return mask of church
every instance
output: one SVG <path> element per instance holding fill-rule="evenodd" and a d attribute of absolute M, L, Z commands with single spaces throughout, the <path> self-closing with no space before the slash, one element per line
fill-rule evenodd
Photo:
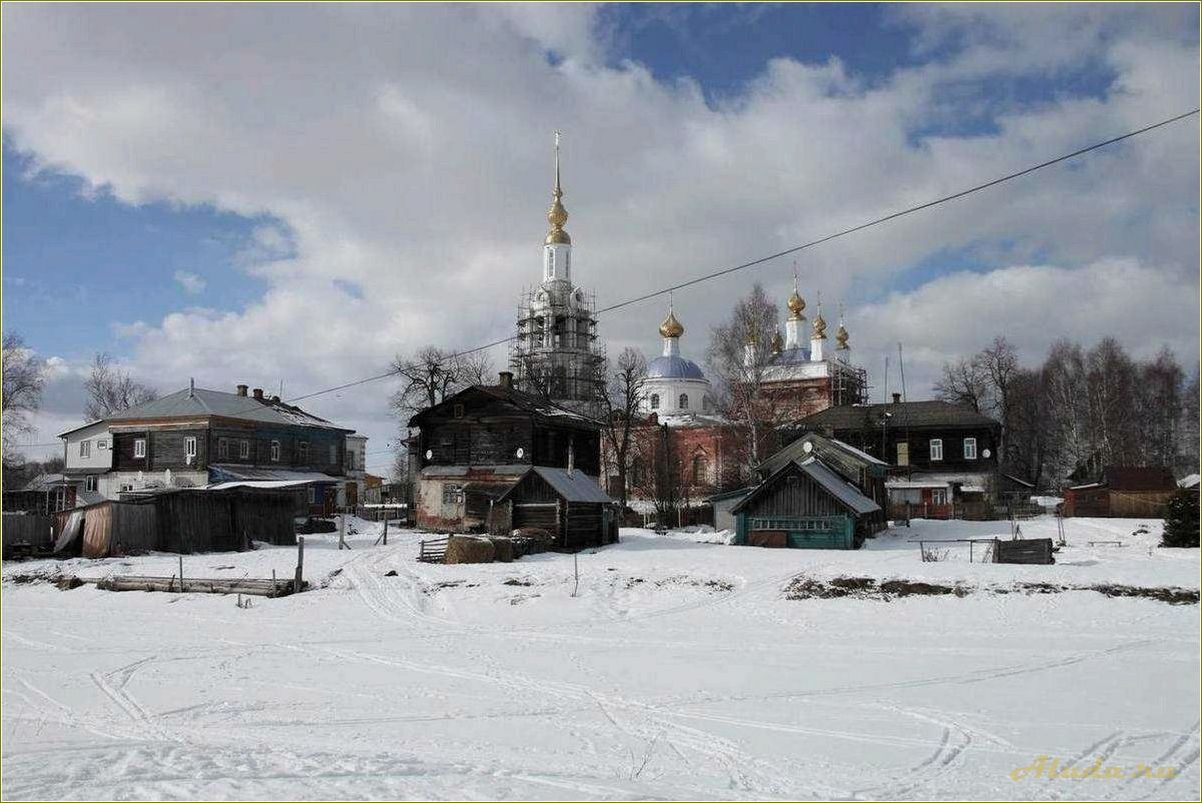
<path fill-rule="evenodd" d="M 572 284 L 572 239 L 564 227 L 569 216 L 562 202 L 559 132 L 555 134 L 555 179 L 552 204 L 547 214 L 549 229 L 544 241 L 541 284 L 524 293 L 519 303 L 516 338 L 511 343 L 509 361 L 517 390 L 549 400 L 567 409 L 586 414 L 594 414 L 604 378 L 604 355 L 597 342 L 597 327 L 593 295 Z"/>

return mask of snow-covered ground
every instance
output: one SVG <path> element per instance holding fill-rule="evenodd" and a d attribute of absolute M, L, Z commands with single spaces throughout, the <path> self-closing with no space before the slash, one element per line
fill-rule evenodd
<path fill-rule="evenodd" d="M 1052 567 L 968 563 L 967 546 L 950 546 L 944 561 L 923 564 L 915 540 L 1009 536 L 1006 522 L 923 522 L 890 531 L 856 552 L 772 550 L 720 545 L 721 534 L 623 531 L 623 543 L 580 555 L 577 594 L 572 556 L 549 554 L 484 567 L 417 564 L 417 532 L 391 532 L 389 546 L 373 546 L 377 526 L 360 521 L 351 551 L 336 550 L 336 536 L 308 536 L 305 565 L 312 592 L 237 608 L 232 597 L 74 589 L 13 582 L 15 575 L 56 571 L 96 578 L 111 573 L 174 574 L 176 555 L 3 565 L 3 798 L 99 798 L 918 798 L 1198 799 L 1199 605 L 1110 597 L 1092 591 L 990 594 L 1023 583 L 1199 588 L 1199 551 L 1158 549 L 1159 521 L 1068 519 L 1068 542 Z M 786 600 L 782 591 L 797 574 L 819 579 L 847 576 L 951 582 L 975 590 L 966 596 Z M 186 577 L 290 576 L 295 549 L 270 547 L 255 552 L 185 556 Z M 1125 778 L 1011 778 L 1042 755 L 1082 769 L 1098 761 L 1124 770 Z M 1022 523 L 1024 537 L 1055 536 L 1054 518 Z M 1173 778 L 1132 777 L 1139 763 L 1176 770 Z"/>

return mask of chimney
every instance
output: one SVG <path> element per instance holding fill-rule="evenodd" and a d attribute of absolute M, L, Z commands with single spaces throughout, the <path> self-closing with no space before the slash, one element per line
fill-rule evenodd
<path fill-rule="evenodd" d="M 270 400 L 274 403 L 280 403 L 280 397 L 277 395 L 273 395 Z"/>
<path fill-rule="evenodd" d="M 253 398 L 260 401 L 264 401 L 263 390 L 260 388 L 256 388 L 252 390 L 253 394 Z"/>
<path fill-rule="evenodd" d="M 236 386 L 236 392 L 238 396 L 242 397 L 246 397 L 248 392 L 248 385 L 244 384 L 240 384 Z"/>
<path fill-rule="evenodd" d="M 501 371 L 499 374 L 499 386 L 507 390 L 512 388 L 513 373 L 509 371 Z"/>
<path fill-rule="evenodd" d="M 189 398 L 194 397 L 195 385 L 194 378 L 190 378 L 189 394 Z"/>
<path fill-rule="evenodd" d="M 898 405 L 901 401 L 901 393 L 895 391 L 892 395 L 893 403 Z"/>

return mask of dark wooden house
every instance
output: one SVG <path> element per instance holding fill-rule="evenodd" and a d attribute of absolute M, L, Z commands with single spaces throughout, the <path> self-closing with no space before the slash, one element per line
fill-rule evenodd
<path fill-rule="evenodd" d="M 533 466 L 565 469 L 570 468 L 596 480 L 600 472 L 600 423 L 585 416 L 512 388 L 512 374 L 502 371 L 498 386 L 473 385 L 412 417 L 408 425 L 419 433 L 409 441 L 416 478 L 414 502 L 417 526 L 444 531 L 464 531 L 487 528 L 489 508 Z"/>
<path fill-rule="evenodd" d="M 803 462 L 792 460 L 785 463 L 733 507 L 737 532 L 734 543 L 743 545 L 813 549 L 857 549 L 866 537 L 877 529 L 881 507 L 834 471 L 815 458 Z"/>
<path fill-rule="evenodd" d="M 798 422 L 795 432 L 816 432 L 836 439 L 889 464 L 886 486 L 890 505 L 895 510 L 906 507 L 933 517 L 951 516 L 955 504 L 987 505 L 996 498 L 999 488 L 997 445 L 1000 437 L 1000 423 L 968 407 L 940 401 L 902 402 L 895 393 L 893 403 L 836 406 L 803 418 Z"/>
<path fill-rule="evenodd" d="M 528 469 L 517 482 L 497 498 L 490 509 L 489 530 L 500 535 L 516 529 L 540 529 L 552 536 L 554 548 L 574 550 L 618 541 L 616 502 L 607 496 L 594 479 L 577 470 L 536 466 Z"/>

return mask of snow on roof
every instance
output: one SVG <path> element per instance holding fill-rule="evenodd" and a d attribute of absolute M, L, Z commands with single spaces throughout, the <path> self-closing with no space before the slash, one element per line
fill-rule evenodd
<path fill-rule="evenodd" d="M 801 469 L 828 491 L 851 509 L 860 514 L 870 513 L 880 510 L 880 506 L 815 458 L 811 458 L 804 463 L 798 463 Z"/>
<path fill-rule="evenodd" d="M 215 464 L 210 467 L 214 474 L 218 484 L 233 482 L 244 483 L 248 481 L 255 482 L 263 481 L 274 482 L 282 482 L 286 484 L 321 483 L 339 482 L 343 478 L 318 472 L 296 471 L 285 469 L 254 468 L 230 464 Z"/>
<path fill-rule="evenodd" d="M 241 487 L 254 488 L 267 488 L 276 489 L 280 488 L 301 487 L 315 482 L 311 480 L 234 480 L 204 486 L 201 490 L 215 491 Z M 325 481 L 331 479 L 327 477 Z"/>

